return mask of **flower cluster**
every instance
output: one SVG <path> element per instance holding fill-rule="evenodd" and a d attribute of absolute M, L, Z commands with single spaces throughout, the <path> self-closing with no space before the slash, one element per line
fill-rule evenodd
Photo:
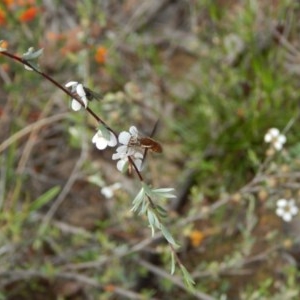
<path fill-rule="evenodd" d="M 115 147 L 119 141 L 120 145 L 112 156 L 112 160 L 118 160 L 117 165 L 117 169 L 121 172 L 127 171 L 133 162 L 136 168 L 140 171 L 142 167 L 143 154 L 137 150 L 131 142 L 138 138 L 138 129 L 134 126 L 130 126 L 129 132 L 123 130 L 119 135 L 117 139 L 114 133 L 107 129 L 104 125 L 100 125 L 96 133 L 92 138 L 92 142 L 96 145 L 97 149 L 102 150 L 106 149 L 108 147 Z"/>
<path fill-rule="evenodd" d="M 142 166 L 142 164 L 143 154 L 137 150 L 137 148 L 132 145 L 131 141 L 136 141 L 138 138 L 138 131 L 136 127 L 135 126 L 131 126 L 129 130 L 129 132 L 125 131 L 122 131 L 119 135 L 118 140 L 121 145 L 116 150 L 116 152 L 112 157 L 113 160 L 119 160 L 117 163 L 117 167 L 119 171 L 124 172 L 127 170 L 130 164 L 129 157 L 131 157 L 135 165 L 139 171 L 141 170 Z"/>
<path fill-rule="evenodd" d="M 264 139 L 266 143 L 270 143 L 273 148 L 278 151 L 282 150 L 283 146 L 286 142 L 286 136 L 282 134 L 280 134 L 280 131 L 276 128 L 272 128 L 268 130 L 264 137 Z"/>
<path fill-rule="evenodd" d="M 87 108 L 88 102 L 87 96 L 83 86 L 82 84 L 75 81 L 71 81 L 64 85 L 67 86 L 65 87 L 71 88 L 71 93 L 77 93 L 77 94 L 81 99 L 84 104 L 85 108 Z M 76 99 L 72 99 L 71 103 L 71 107 L 74 111 L 78 111 L 82 108 L 82 104 L 77 101 Z"/>
<path fill-rule="evenodd" d="M 288 200 L 286 199 L 279 199 L 276 204 L 277 204 L 276 214 L 280 217 L 286 222 L 290 222 L 292 220 L 293 216 L 297 215 L 299 209 L 298 208 L 295 203 L 295 200 L 293 199 Z"/>
<path fill-rule="evenodd" d="M 96 145 L 97 149 L 102 150 L 106 149 L 108 147 L 115 147 L 119 141 L 120 145 L 116 150 L 112 157 L 113 160 L 118 160 L 117 165 L 117 169 L 122 172 L 127 171 L 133 162 L 135 167 L 140 171 L 142 167 L 143 152 L 142 154 L 135 145 L 134 142 L 137 142 L 139 138 L 139 134 L 137 129 L 134 125 L 129 128 L 129 132 L 123 130 L 119 135 L 117 141 L 116 135 L 111 131 L 107 129 L 104 125 L 100 125 L 92 139 L 92 143 Z M 84 87 L 82 84 L 75 81 L 71 81 L 64 85 L 71 89 L 71 93 L 75 93 L 79 96 L 83 103 L 86 109 L 88 102 L 88 96 Z M 78 111 L 82 108 L 82 104 L 74 98 L 71 102 L 71 107 L 74 111 Z"/>

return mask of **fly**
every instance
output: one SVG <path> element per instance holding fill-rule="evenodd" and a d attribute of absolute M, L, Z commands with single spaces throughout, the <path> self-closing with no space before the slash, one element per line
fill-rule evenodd
<path fill-rule="evenodd" d="M 137 146 L 142 148 L 146 150 L 147 149 L 157 153 L 162 153 L 162 147 L 158 142 L 153 139 L 149 137 L 137 137 L 135 138 L 131 138 L 131 140 L 129 142 L 130 146 Z"/>

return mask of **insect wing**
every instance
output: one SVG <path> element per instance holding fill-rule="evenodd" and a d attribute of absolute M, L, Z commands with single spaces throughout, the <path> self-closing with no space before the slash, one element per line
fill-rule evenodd
<path fill-rule="evenodd" d="M 97 100 L 101 100 L 102 96 L 100 93 L 97 93 L 88 88 L 84 86 L 85 87 L 83 87 L 86 94 L 87 99 L 90 101 L 94 100 L 93 99 Z"/>

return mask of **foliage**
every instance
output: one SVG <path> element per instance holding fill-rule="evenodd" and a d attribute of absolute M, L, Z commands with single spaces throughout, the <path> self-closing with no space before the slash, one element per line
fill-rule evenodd
<path fill-rule="evenodd" d="M 96 6 L 89 1 L 56 4 L 50 9 L 48 1 L 4 1 L 0 5 L 0 120 L 0 225 L 0 276 L 1 298 L 31 299 L 33 294 L 52 298 L 104 297 L 108 299 L 164 299 L 174 297 L 186 299 L 297 299 L 299 295 L 298 248 L 299 238 L 297 232 L 299 197 L 298 87 L 299 61 L 298 21 L 299 5 L 292 1 L 267 2 L 253 1 L 199 1 L 165 4 L 167 9 L 157 6 L 152 1 L 133 5 L 130 0 L 120 4 L 100 0 Z M 146 161 L 142 164 L 140 155 L 129 160 L 126 152 L 119 151 L 116 159 L 124 174 L 119 173 L 112 155 L 108 141 L 119 132 L 135 124 L 145 136 L 149 136 L 158 117 L 160 121 L 156 138 L 163 145 L 163 153 L 148 153 Z M 5 56 L 6 52 L 18 56 L 29 72 Z M 138 135 L 124 146 L 138 148 L 140 141 Z M 101 117 L 96 123 L 92 113 L 85 114 L 85 107 Z M 59 18 L 52 14 L 53 9 L 66 17 Z M 275 127 L 275 137 L 265 136 Z M 75 80 L 69 89 L 64 85 L 71 80 Z M 33 46 L 44 50 L 25 50 Z M 284 142 L 278 146 L 278 135 Z"/>

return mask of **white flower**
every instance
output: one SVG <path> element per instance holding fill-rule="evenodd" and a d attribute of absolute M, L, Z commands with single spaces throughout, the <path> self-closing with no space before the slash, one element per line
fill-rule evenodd
<path fill-rule="evenodd" d="M 115 183 L 109 186 L 104 187 L 101 189 L 101 193 L 107 198 L 112 198 L 114 194 L 114 191 L 120 188 L 121 188 L 121 183 L 117 182 L 118 183 Z"/>
<path fill-rule="evenodd" d="M 113 161 L 114 160 L 119 160 L 117 163 L 117 169 L 121 172 L 125 172 L 129 166 L 130 163 L 129 158 L 130 156 L 138 170 L 140 171 L 142 167 L 142 164 L 143 154 L 137 151 L 133 152 L 131 147 L 131 150 L 129 152 L 125 150 L 128 148 L 125 146 L 121 146 L 116 149 L 117 152 L 112 156 Z"/>
<path fill-rule="evenodd" d="M 129 129 L 129 132 L 125 131 L 121 132 L 119 135 L 118 139 L 120 143 L 128 147 L 128 148 L 132 148 L 132 146 L 130 144 L 131 141 L 136 141 L 138 138 L 138 131 L 136 127 L 135 126 L 131 126 Z"/>
<path fill-rule="evenodd" d="M 141 152 L 137 151 L 135 147 L 130 143 L 138 139 L 138 131 L 136 127 L 135 126 L 131 126 L 129 130 L 129 132 L 125 131 L 121 132 L 119 135 L 118 139 L 121 145 L 116 150 L 116 152 L 112 157 L 113 160 L 119 160 L 117 163 L 117 169 L 122 172 L 126 171 L 129 166 L 130 162 L 129 157 L 130 156 L 138 170 L 141 170 L 142 166 L 142 163 L 143 155 Z"/>
<path fill-rule="evenodd" d="M 289 222 L 291 221 L 293 216 L 295 216 L 298 212 L 298 208 L 295 203 L 294 199 L 287 200 L 285 199 L 280 199 L 277 201 L 277 205 L 276 214 L 284 220 L 284 221 Z"/>
<path fill-rule="evenodd" d="M 82 84 L 75 81 L 71 81 L 64 85 L 67 87 L 70 87 L 71 89 L 71 93 L 75 93 L 76 92 L 81 99 L 84 104 L 84 107 L 87 108 L 88 102 L 87 96 Z M 77 101 L 77 100 L 73 98 L 71 102 L 71 107 L 74 111 L 78 111 L 81 109 L 82 105 L 82 104 Z"/>
<path fill-rule="evenodd" d="M 117 145 L 117 140 L 115 136 L 111 131 L 107 130 L 106 130 L 108 134 L 103 130 L 99 129 L 96 133 L 92 139 L 92 143 L 94 143 L 99 150 L 102 150 L 108 147 L 113 147 Z"/>
<path fill-rule="evenodd" d="M 284 147 L 282 146 L 286 143 L 286 139 L 285 135 L 279 133 L 281 132 L 276 128 L 270 128 L 266 134 L 265 133 L 264 139 L 266 143 L 270 143 L 277 151 L 279 151 Z"/>

